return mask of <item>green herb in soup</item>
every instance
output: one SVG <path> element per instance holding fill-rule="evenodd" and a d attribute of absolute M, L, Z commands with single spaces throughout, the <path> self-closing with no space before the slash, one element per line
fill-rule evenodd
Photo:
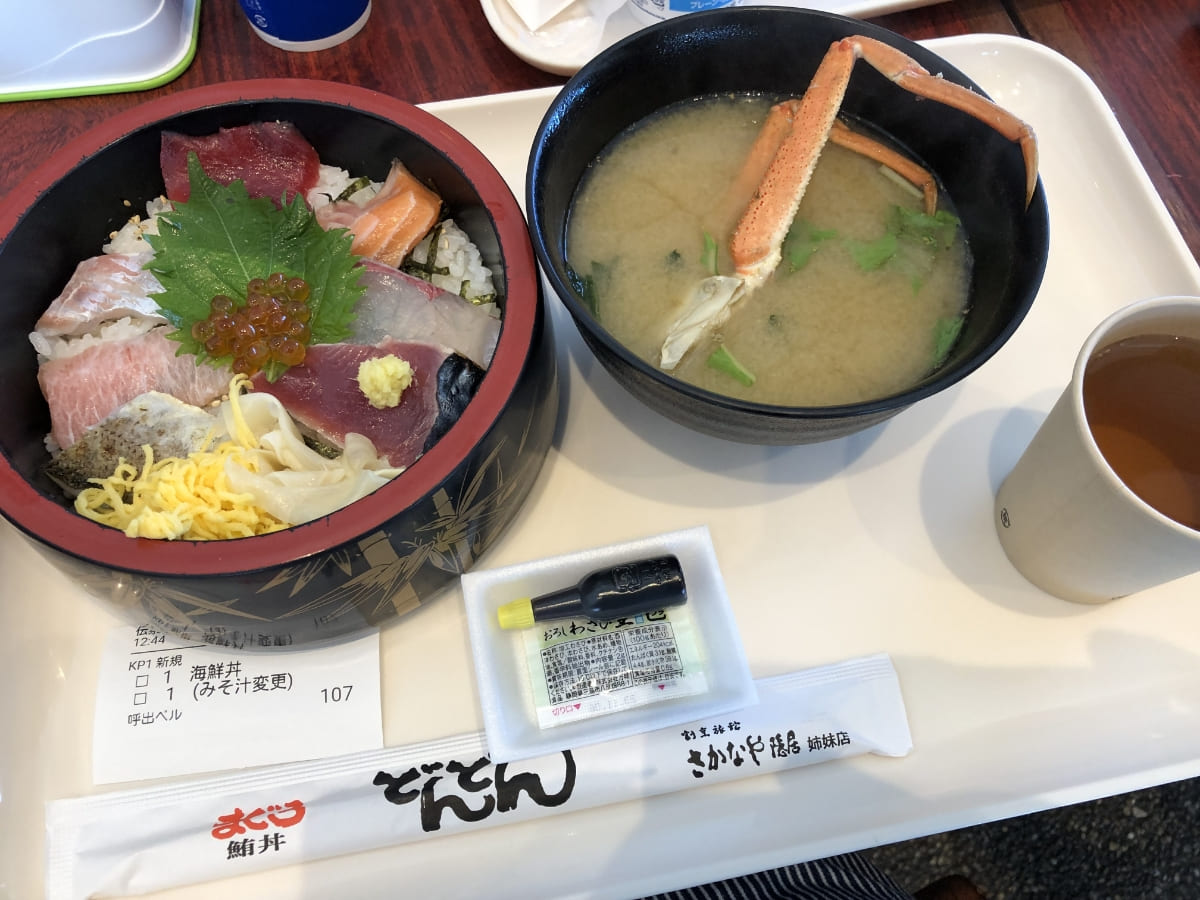
<path fill-rule="evenodd" d="M 709 355 L 707 362 L 710 367 L 729 376 L 747 387 L 753 386 L 756 380 L 754 374 L 744 367 L 733 355 L 726 346 L 722 345 Z"/>
<path fill-rule="evenodd" d="M 816 406 L 852 403 L 883 397 L 908 389 L 946 359 L 963 325 L 970 268 L 969 251 L 952 208 L 925 213 L 918 191 L 875 162 L 829 142 L 782 248 L 783 263 L 763 285 L 732 305 L 729 317 L 687 349 L 672 374 L 707 390 L 770 404 Z M 568 260 L 575 272 L 589 273 L 602 264 L 605 278 L 584 275 L 585 300 L 600 322 L 634 353 L 657 366 L 664 339 L 698 283 L 715 275 L 734 275 L 728 247 L 731 232 L 750 198 L 730 192 L 771 103 L 767 97 L 736 95 L 689 101 L 654 115 L 619 137 L 591 167 L 575 198 L 567 239 Z"/>

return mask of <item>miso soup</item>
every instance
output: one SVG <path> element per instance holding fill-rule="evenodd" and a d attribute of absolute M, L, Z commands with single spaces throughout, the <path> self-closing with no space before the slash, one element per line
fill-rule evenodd
<path fill-rule="evenodd" d="M 970 260 L 966 241 L 943 192 L 936 216 L 925 215 L 918 190 L 878 163 L 828 142 L 784 245 L 784 259 L 768 281 L 733 305 L 730 317 L 691 348 L 671 374 L 707 390 L 768 404 L 802 406 L 840 405 L 885 397 L 908 389 L 942 362 L 965 319 Z M 772 101 L 759 96 L 734 95 L 696 99 L 667 109 L 639 123 L 615 140 L 589 169 L 577 193 L 568 226 L 567 257 L 579 286 L 600 323 L 634 353 L 656 366 L 665 335 L 697 283 L 713 273 L 733 275 L 728 239 L 751 196 L 730 193 Z"/>

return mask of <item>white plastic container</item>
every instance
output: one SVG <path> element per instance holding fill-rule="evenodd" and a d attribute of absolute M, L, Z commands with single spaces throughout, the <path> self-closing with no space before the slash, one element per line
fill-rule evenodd
<path fill-rule="evenodd" d="M 461 581 L 489 755 L 493 763 L 525 759 L 656 730 L 753 706 L 758 698 L 707 526 L 698 527 L 495 569 L 476 569 L 462 576 Z M 540 720 L 530 674 L 524 632 L 501 629 L 496 612 L 515 598 L 535 596 L 573 585 L 589 572 L 603 567 L 673 553 L 687 577 L 687 613 L 699 647 L 704 690 L 677 689 L 659 702 L 634 705 L 591 718 L 571 717 L 558 727 L 545 728 Z"/>

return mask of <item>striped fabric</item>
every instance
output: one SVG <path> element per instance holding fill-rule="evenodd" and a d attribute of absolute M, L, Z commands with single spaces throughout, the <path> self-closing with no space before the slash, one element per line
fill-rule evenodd
<path fill-rule="evenodd" d="M 660 894 L 644 900 L 913 900 L 913 895 L 905 891 L 887 875 L 857 853 L 850 853 L 764 871 L 726 880 Z"/>

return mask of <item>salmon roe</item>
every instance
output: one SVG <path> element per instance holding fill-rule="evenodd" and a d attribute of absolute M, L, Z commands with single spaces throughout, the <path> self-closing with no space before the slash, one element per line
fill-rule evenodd
<path fill-rule="evenodd" d="M 245 297 L 238 300 L 226 295 L 215 295 L 210 302 L 210 313 L 207 318 L 196 322 L 191 329 L 192 336 L 203 345 L 209 356 L 214 358 L 233 357 L 232 368 L 235 373 L 253 376 L 270 363 L 276 363 L 284 367 L 299 365 L 305 358 L 307 345 L 311 339 L 309 298 L 310 286 L 304 279 L 277 272 L 265 278 L 255 278 L 248 283 Z"/>

